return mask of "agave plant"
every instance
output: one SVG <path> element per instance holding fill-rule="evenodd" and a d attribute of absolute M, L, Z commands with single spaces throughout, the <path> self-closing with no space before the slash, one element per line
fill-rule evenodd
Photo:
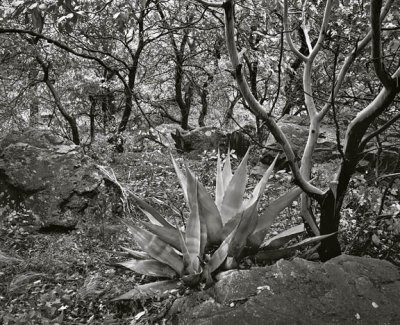
<path fill-rule="evenodd" d="M 262 214 L 257 213 L 260 198 L 264 191 L 277 159 L 274 160 L 254 189 L 250 198 L 244 199 L 247 180 L 247 171 L 248 151 L 233 175 L 232 171 L 229 150 L 223 168 L 219 152 L 217 162 L 216 185 L 215 199 L 212 198 L 190 169 L 185 165 L 186 173 L 182 171 L 171 154 L 172 161 L 182 189 L 184 197 L 189 207 L 190 213 L 184 232 L 166 220 L 153 208 L 140 198 L 134 197 L 135 201 L 149 221 L 144 223 L 142 228 L 132 222 L 125 222 L 140 248 L 146 253 L 125 249 L 135 258 L 119 264 L 138 273 L 163 278 L 180 278 L 186 285 L 193 286 L 197 285 L 202 281 L 211 282 L 213 273 L 222 267 L 226 269 L 235 268 L 244 256 L 258 253 L 259 258 L 268 258 L 268 250 L 272 259 L 280 254 L 284 255 L 289 250 L 311 242 L 299 243 L 292 248 L 280 249 L 282 245 L 286 244 L 290 239 L 304 231 L 304 225 L 296 226 L 273 238 L 263 244 L 266 233 L 278 214 L 295 200 L 301 194 L 301 189 L 295 188 L 291 190 L 271 203 Z M 129 293 L 118 298 L 125 299 L 129 297 Z M 320 236 L 312 242 L 326 237 Z"/>

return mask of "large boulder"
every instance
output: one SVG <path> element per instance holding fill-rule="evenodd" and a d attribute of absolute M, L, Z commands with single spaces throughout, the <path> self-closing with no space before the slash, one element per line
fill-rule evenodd
<path fill-rule="evenodd" d="M 398 269 L 389 262 L 370 258 L 365 258 L 342 255 L 324 263 L 313 262 L 298 258 L 292 261 L 282 260 L 271 266 L 223 272 L 218 276 L 218 280 L 213 288 L 177 299 L 170 311 L 171 324 L 216 324 L 220 325 L 245 324 L 398 324 L 400 317 L 400 274 Z"/>
<path fill-rule="evenodd" d="M 290 142 L 295 153 L 299 157 L 301 157 L 304 151 L 307 141 L 309 130 L 309 126 L 308 117 L 287 115 L 277 123 Z M 330 125 L 323 125 L 320 129 L 320 133 L 313 157 L 315 162 L 320 163 L 326 162 L 339 157 L 339 153 L 337 149 L 336 134 L 335 128 Z M 261 158 L 261 162 L 268 165 L 272 162 L 277 154 L 278 153 L 283 151 L 272 135 L 268 139 Z M 286 159 L 284 155 L 282 155 L 277 165 L 281 167 L 285 166 Z"/>
<path fill-rule="evenodd" d="M 398 134 L 388 134 L 382 139 L 380 144 L 383 148 L 378 148 L 373 140 L 367 144 L 358 166 L 358 171 L 363 172 L 373 170 L 378 168 L 381 173 L 394 173 L 400 171 L 400 151 L 399 147 Z M 307 116 L 295 116 L 287 115 L 277 123 L 290 142 L 295 153 L 299 159 L 301 158 L 308 139 L 309 127 L 309 121 Z M 340 157 L 337 144 L 336 126 L 332 124 L 323 124 L 320 129 L 319 137 L 313 155 L 313 161 L 317 163 L 324 163 Z M 281 147 L 276 141 L 273 136 L 269 136 L 260 160 L 264 164 L 269 165 L 278 153 L 284 153 Z M 286 168 L 288 167 L 285 155 L 281 154 L 277 163 L 277 168 Z M 346 133 L 343 128 L 340 133 L 343 138 Z M 345 139 L 341 139 L 342 146 Z"/>
<path fill-rule="evenodd" d="M 7 213 L 7 208 L 18 209 L 24 209 L 32 212 L 39 220 L 41 226 L 53 226 L 74 227 L 84 212 L 98 196 L 103 179 L 101 175 L 90 158 L 85 155 L 80 147 L 67 140 L 52 134 L 44 130 L 29 129 L 22 133 L 12 132 L 0 141 L 0 212 Z"/>
<path fill-rule="evenodd" d="M 182 152 L 196 152 L 200 153 L 206 150 L 220 149 L 225 152 L 228 147 L 235 150 L 238 155 L 242 157 L 244 156 L 251 143 L 251 139 L 246 133 L 241 130 L 237 130 L 232 132 L 224 132 L 221 128 L 213 127 L 200 127 L 190 131 L 186 131 L 177 129 L 171 135 L 175 143 L 175 147 Z"/>

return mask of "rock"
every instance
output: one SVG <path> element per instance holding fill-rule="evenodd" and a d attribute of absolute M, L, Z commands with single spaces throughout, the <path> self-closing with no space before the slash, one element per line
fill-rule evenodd
<path fill-rule="evenodd" d="M 388 261 L 342 255 L 323 264 L 296 258 L 292 261 L 282 260 L 271 266 L 224 272 L 219 274 L 217 283 L 205 292 L 197 292 L 176 300 L 169 313 L 170 321 L 175 324 L 304 324 L 356 324 L 358 319 L 363 324 L 396 324 L 400 318 L 400 274 L 398 269 Z"/>
<path fill-rule="evenodd" d="M 229 145 L 230 148 L 235 150 L 239 157 L 243 157 L 246 153 L 251 144 L 251 138 L 246 133 L 241 130 L 237 130 L 235 131 L 227 134 L 228 141 Z M 247 132 L 250 134 L 252 133 Z"/>
<path fill-rule="evenodd" d="M 308 138 L 309 128 L 307 117 L 287 115 L 277 123 L 284 133 L 290 142 L 295 153 L 299 159 L 302 155 Z M 339 157 L 339 153 L 337 149 L 336 136 L 336 132 L 334 127 L 329 125 L 323 125 L 320 129 L 320 134 L 313 158 L 314 162 L 319 163 L 326 162 Z M 272 162 L 277 154 L 283 152 L 280 146 L 271 135 L 267 142 L 261 158 L 261 163 L 268 165 Z M 282 154 L 277 163 L 277 168 L 286 168 L 286 157 Z"/>
<path fill-rule="evenodd" d="M 175 148 L 184 152 L 190 152 L 194 151 L 200 153 L 206 150 L 220 149 L 222 151 L 226 151 L 228 147 L 235 150 L 240 157 L 244 156 L 251 143 L 249 136 L 244 132 L 237 130 L 230 133 L 226 133 L 219 128 L 213 127 L 200 127 L 190 131 L 184 131 L 176 128 L 175 133 L 170 134 L 175 142 Z"/>
<path fill-rule="evenodd" d="M 357 169 L 360 173 L 373 170 L 378 166 L 380 173 L 395 173 L 400 171 L 400 162 L 399 164 L 400 151 L 398 143 L 398 135 L 389 135 L 381 143 L 383 150 L 378 150 L 375 143 L 371 141 L 367 144 Z M 288 139 L 297 157 L 301 158 L 307 141 L 309 129 L 309 122 L 307 117 L 287 115 L 277 123 Z M 337 148 L 336 127 L 331 124 L 323 124 L 320 129 L 320 133 L 313 157 L 314 163 L 324 163 L 340 157 L 340 154 Z M 263 164 L 269 165 L 278 153 L 282 153 L 278 160 L 276 165 L 278 169 L 288 168 L 286 158 L 280 146 L 271 135 L 270 136 L 263 151 L 260 161 Z M 345 129 L 341 131 L 341 136 L 345 136 Z M 341 146 L 345 141 L 341 139 Z"/>
<path fill-rule="evenodd" d="M 30 211 L 39 218 L 39 222 L 44 228 L 53 225 L 67 227 L 74 227 L 87 209 L 98 199 L 103 178 L 91 159 L 85 155 L 80 147 L 65 139 L 52 135 L 50 131 L 29 129 L 22 133 L 12 132 L 0 141 L 0 206 L 15 209 L 24 209 Z"/>

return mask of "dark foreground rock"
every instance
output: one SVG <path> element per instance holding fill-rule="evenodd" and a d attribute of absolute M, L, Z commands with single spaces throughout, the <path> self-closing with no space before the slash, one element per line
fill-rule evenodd
<path fill-rule="evenodd" d="M 0 215 L 6 213 L 8 208 L 29 211 L 39 220 L 39 224 L 43 227 L 59 226 L 68 228 L 74 227 L 82 216 L 99 198 L 103 178 L 91 159 L 85 155 L 80 147 L 67 140 L 52 134 L 48 131 L 42 130 L 29 129 L 22 133 L 13 132 L 0 141 Z"/>
<path fill-rule="evenodd" d="M 342 255 L 323 264 L 296 258 L 292 261 L 281 260 L 271 266 L 255 268 L 248 270 L 222 272 L 215 286 L 209 290 L 177 299 L 170 311 L 170 319 L 173 324 L 215 324 L 219 325 L 270 324 L 400 324 L 400 274 L 398 269 L 389 262 L 370 258 L 364 258 Z"/>

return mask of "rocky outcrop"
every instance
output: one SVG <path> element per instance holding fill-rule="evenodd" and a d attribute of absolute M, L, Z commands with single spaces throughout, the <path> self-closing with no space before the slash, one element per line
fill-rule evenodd
<path fill-rule="evenodd" d="M 370 141 L 367 145 L 357 167 L 358 171 L 363 172 L 374 169 L 378 169 L 382 173 L 394 173 L 400 171 L 400 153 L 397 134 L 389 135 L 384 136 L 380 144 L 382 148 L 378 148 L 375 141 Z M 291 144 L 293 149 L 300 161 L 307 141 L 309 129 L 309 121 L 307 116 L 288 116 L 283 118 L 277 123 L 288 139 Z M 320 133 L 313 157 L 314 163 L 324 163 L 340 157 L 337 144 L 336 125 L 328 124 L 323 124 L 320 129 Z M 282 153 L 280 156 L 276 165 L 278 169 L 284 168 L 288 168 L 286 158 L 280 146 L 271 135 L 270 136 L 263 151 L 260 161 L 264 164 L 269 165 L 278 153 Z M 345 136 L 345 131 L 343 128 L 340 132 L 341 137 Z M 341 145 L 343 145 L 345 139 L 341 139 Z"/>
<path fill-rule="evenodd" d="M 175 143 L 176 148 L 184 152 L 190 152 L 194 151 L 200 153 L 206 150 L 220 149 L 225 152 L 228 147 L 235 150 L 240 157 L 244 156 L 251 143 L 249 136 L 243 131 L 239 130 L 229 133 L 225 132 L 219 128 L 213 127 L 202 127 L 189 131 L 185 131 L 177 129 L 171 135 Z"/>
<path fill-rule="evenodd" d="M 24 209 L 30 211 L 40 219 L 40 224 L 45 227 L 53 225 L 67 227 L 74 227 L 82 215 L 91 204 L 98 197 L 103 178 L 91 159 L 84 155 L 80 147 L 67 140 L 43 130 L 29 129 L 22 133 L 13 132 L 0 141 L 0 205 L 2 211 L 6 211 L 8 207 L 15 209 Z"/>
<path fill-rule="evenodd" d="M 296 258 L 292 261 L 282 260 L 271 266 L 224 272 L 218 275 L 218 280 L 213 288 L 177 299 L 170 311 L 171 324 L 216 324 L 220 325 L 247 324 L 397 324 L 400 318 L 400 274 L 398 269 L 389 262 L 370 258 L 365 258 L 342 255 L 323 264 Z"/>
<path fill-rule="evenodd" d="M 284 133 L 290 142 L 295 153 L 299 158 L 302 156 L 307 140 L 309 131 L 308 118 L 300 116 L 286 116 L 278 122 L 278 125 Z M 326 162 L 339 157 L 339 153 L 337 149 L 335 128 L 331 126 L 322 126 L 320 130 L 320 134 L 313 158 L 315 162 L 319 163 Z M 261 158 L 261 162 L 268 165 L 273 161 L 278 152 L 283 152 L 280 146 L 271 135 L 267 142 Z M 284 167 L 286 160 L 285 156 L 282 153 L 280 160 L 278 160 L 277 166 Z"/>

